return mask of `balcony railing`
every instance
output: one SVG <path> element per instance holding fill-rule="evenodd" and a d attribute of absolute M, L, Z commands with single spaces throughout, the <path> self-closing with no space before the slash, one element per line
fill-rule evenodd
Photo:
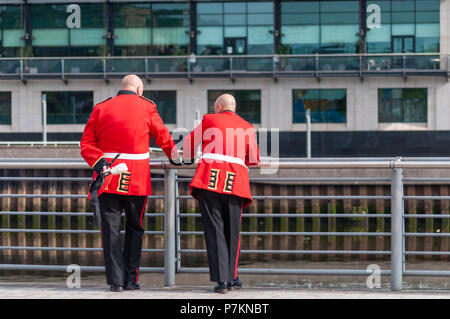
<path fill-rule="evenodd" d="M 169 56 L 135 57 L 79 57 L 51 58 L 0 58 L 0 79 L 19 79 L 24 81 L 35 79 L 59 79 L 63 80 L 97 78 L 108 80 L 121 77 L 126 74 L 135 73 L 146 79 L 159 78 L 185 78 L 190 80 L 197 78 L 222 78 L 261 77 L 267 78 L 300 77 L 348 77 L 395 76 L 403 77 L 416 76 L 449 76 L 450 71 L 447 54 L 432 53 L 420 54 L 365 54 L 313 55 L 271 55 L 219 56 Z"/>

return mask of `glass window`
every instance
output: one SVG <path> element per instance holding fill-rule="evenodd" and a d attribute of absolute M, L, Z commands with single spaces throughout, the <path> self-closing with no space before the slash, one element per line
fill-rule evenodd
<path fill-rule="evenodd" d="M 391 1 L 392 11 L 410 11 L 414 10 L 415 0 L 393 0 Z"/>
<path fill-rule="evenodd" d="M 207 55 L 224 54 L 273 54 L 273 2 L 263 1 L 265 2 L 237 2 L 197 3 L 197 23 L 198 27 L 197 46 L 197 54 Z"/>
<path fill-rule="evenodd" d="M 13 57 L 23 55 L 21 49 L 24 45 L 23 39 L 21 39 L 24 35 L 24 28 L 23 7 L 21 6 L 4 5 L 0 7 L 0 52 L 0 56 L 5 57 Z"/>
<path fill-rule="evenodd" d="M 243 13 L 245 14 L 247 9 L 246 8 L 246 3 L 244 2 L 235 2 L 233 3 L 224 3 L 224 12 L 225 14 L 232 13 Z"/>
<path fill-rule="evenodd" d="M 153 38 L 152 55 L 185 55 L 188 53 L 189 37 L 189 15 L 188 4 L 152 4 L 153 27 L 152 30 L 153 33 L 152 40 Z"/>
<path fill-rule="evenodd" d="M 73 91 L 66 92 L 42 92 L 42 94 L 46 94 L 47 100 L 47 124 L 86 124 L 93 109 L 93 92 L 89 91 Z"/>
<path fill-rule="evenodd" d="M 188 53 L 189 35 L 189 16 L 188 5 L 184 3 L 161 4 L 139 3 L 129 3 L 125 4 L 113 4 L 114 16 L 114 33 L 115 37 L 114 44 L 114 54 L 119 56 L 172 55 L 184 55 Z"/>
<path fill-rule="evenodd" d="M 176 124 L 176 117 L 177 111 L 176 104 L 177 106 L 176 99 L 176 91 L 154 91 L 144 90 L 143 96 L 155 102 L 159 114 L 165 124 Z"/>
<path fill-rule="evenodd" d="M 11 92 L 0 92 L 0 125 L 11 125 Z"/>
<path fill-rule="evenodd" d="M 105 51 L 106 43 L 104 36 L 106 35 L 105 26 L 106 22 L 104 4 L 80 4 L 80 28 L 69 28 L 67 24 L 68 18 L 72 13 L 67 11 L 68 4 L 59 4 L 57 5 L 31 5 L 31 11 L 32 31 L 33 39 L 32 43 L 34 56 L 95 56 L 104 55 Z"/>
<path fill-rule="evenodd" d="M 306 123 L 306 110 L 309 109 L 311 113 L 311 123 L 346 123 L 346 89 L 293 89 L 293 123 Z"/>
<path fill-rule="evenodd" d="M 126 56 L 141 55 L 143 56 L 150 55 L 151 49 L 151 5 L 147 3 L 131 3 L 129 4 L 113 4 L 114 37 L 115 35 L 114 46 L 114 55 Z"/>
<path fill-rule="evenodd" d="M 368 29 L 367 36 L 367 53 L 410 52 L 409 48 L 404 44 L 400 47 L 392 45 L 394 38 L 411 36 L 414 43 L 412 52 L 422 53 L 423 52 L 439 52 L 440 40 L 440 7 L 439 0 L 390 0 L 376 1 L 370 0 L 366 4 L 378 4 L 381 8 L 381 27 Z"/>
<path fill-rule="evenodd" d="M 214 104 L 217 98 L 221 95 L 227 93 L 233 95 L 236 101 L 236 113 L 244 119 L 249 122 L 255 124 L 261 124 L 261 90 L 208 90 L 208 113 L 214 113 Z"/>
<path fill-rule="evenodd" d="M 402 89 L 394 88 L 396 89 L 378 89 L 379 123 L 392 123 L 396 122 L 409 123 L 427 123 L 427 89 L 420 88 Z"/>
<path fill-rule="evenodd" d="M 301 2 L 283 1 L 281 4 L 281 26 L 282 36 L 281 40 L 280 53 L 305 54 L 326 53 L 354 53 L 358 52 L 359 39 L 358 35 L 359 29 L 359 3 L 355 0 L 350 1 L 309 1 Z"/>

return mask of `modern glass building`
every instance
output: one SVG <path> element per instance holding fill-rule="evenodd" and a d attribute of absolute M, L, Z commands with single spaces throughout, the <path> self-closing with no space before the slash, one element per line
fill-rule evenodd
<path fill-rule="evenodd" d="M 215 98 L 222 93 L 231 93 L 237 98 L 239 114 L 259 128 L 280 129 L 280 151 L 282 156 L 303 156 L 305 139 L 305 112 L 310 109 L 313 132 L 313 156 L 408 156 L 447 155 L 439 145 L 450 138 L 450 113 L 447 106 L 449 95 L 450 0 L 414 0 L 218 1 L 195 0 L 191 1 L 57 0 L 0 0 L 0 140 L 39 140 L 41 132 L 42 112 L 40 103 L 43 93 L 47 98 L 47 119 L 50 140 L 78 139 L 94 104 L 116 94 L 121 76 L 134 72 L 146 80 L 145 96 L 155 101 L 164 120 L 171 130 L 191 129 L 197 113 L 211 112 Z"/>
<path fill-rule="evenodd" d="M 439 52 L 440 36 L 440 0 L 388 0 L 372 1 L 368 0 L 270 1 L 131 1 L 42 1 L 38 0 L 18 1 L 2 1 L 0 8 L 0 23 L 1 39 L 0 53 L 2 57 L 97 56 L 116 56 L 183 55 L 194 53 L 200 55 L 218 55 L 223 54 L 246 55 L 282 53 L 287 54 L 308 54 L 434 52 Z M 72 25 L 77 18 L 71 14 L 79 12 L 79 25 Z"/>

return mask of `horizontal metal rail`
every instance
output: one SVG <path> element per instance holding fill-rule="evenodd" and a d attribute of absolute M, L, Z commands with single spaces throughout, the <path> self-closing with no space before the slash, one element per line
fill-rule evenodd
<path fill-rule="evenodd" d="M 448 54 L 436 52 L 432 53 L 336 54 L 282 55 L 219 55 L 209 56 L 205 55 L 173 56 L 87 57 L 48 57 L 0 58 L 0 79 L 18 79 L 25 81 L 32 79 L 60 79 L 64 81 L 71 79 L 96 78 L 106 80 L 123 76 L 124 74 L 135 73 L 148 79 L 155 78 L 184 78 L 190 80 L 194 78 L 211 78 L 268 77 L 276 79 L 282 77 L 335 77 L 396 76 L 400 77 L 415 76 L 448 76 Z"/>
<path fill-rule="evenodd" d="M 346 250 L 280 250 L 246 250 L 242 249 L 239 253 L 248 254 L 307 254 L 333 254 L 340 255 L 338 254 L 346 255 L 344 254 L 355 255 L 389 255 L 392 253 L 389 251 L 372 251 L 362 250 L 358 251 Z M 207 253 L 206 249 L 180 249 L 179 252 L 184 253 Z"/>
<path fill-rule="evenodd" d="M 99 230 L 89 230 L 67 229 L 35 229 L 15 228 L 10 228 L 6 229 L 0 229 L 0 233 L 50 233 L 73 234 L 99 234 L 102 232 Z M 144 231 L 144 235 L 164 235 L 164 231 Z M 120 233 L 125 235 L 125 231 L 121 231 Z"/>
<path fill-rule="evenodd" d="M 450 237 L 450 233 L 404 233 L 404 236 L 407 237 Z"/>
<path fill-rule="evenodd" d="M 8 211 L 4 212 L 1 212 L 1 215 L 12 215 L 33 216 L 74 216 L 78 217 L 85 216 L 93 216 L 93 212 L 34 212 L 14 211 Z M 157 217 L 164 216 L 164 214 L 162 213 L 155 213 L 149 212 L 145 214 L 148 217 Z M 122 213 L 121 216 L 125 216 L 125 213 Z"/>
<path fill-rule="evenodd" d="M 275 161 L 276 159 L 263 161 L 256 165 L 249 166 L 250 169 L 273 168 L 276 162 L 276 167 L 280 169 L 344 169 L 348 168 L 361 169 L 406 169 L 410 168 L 423 169 L 450 169 L 450 161 L 445 159 L 433 160 L 376 160 L 377 159 L 370 160 L 354 159 L 350 160 L 336 159 L 314 159 L 307 161 Z M 69 159 L 35 159 L 5 158 L 0 160 L 0 169 L 91 169 L 84 161 L 79 158 Z M 162 161 L 159 159 L 150 160 L 150 168 L 159 169 L 163 169 L 192 170 L 197 164 L 178 166 L 173 165 L 166 161 Z"/>
<path fill-rule="evenodd" d="M 0 246 L 0 250 L 19 250 L 40 251 L 79 251 L 102 252 L 103 250 L 102 248 L 98 248 L 86 247 L 87 248 L 79 247 L 45 247 L 23 246 Z M 162 249 L 142 249 L 142 252 L 150 253 L 159 252 L 164 252 L 164 250 Z"/>
<path fill-rule="evenodd" d="M 0 270 L 8 270 L 31 271 L 67 271 L 67 266 L 57 265 L 43 265 L 21 264 L 0 264 Z M 165 267 L 140 267 L 138 272 L 145 273 L 161 273 L 165 271 Z M 101 266 L 80 266 L 80 270 L 83 272 L 104 272 L 106 267 Z"/>
<path fill-rule="evenodd" d="M 20 194 L 0 194 L 0 198 L 70 198 L 74 199 L 81 198 L 88 198 L 88 195 L 82 195 L 62 194 L 22 194 L 18 193 Z M 153 199 L 165 199 L 164 195 L 149 195 L 148 198 Z"/>
<path fill-rule="evenodd" d="M 46 182 L 50 181 L 65 182 L 88 182 L 92 180 L 92 178 L 86 177 L 0 177 L 0 181 L 27 181 Z M 162 182 L 165 180 L 162 178 L 152 178 L 152 182 Z"/>
<path fill-rule="evenodd" d="M 259 232 L 243 231 L 239 233 L 243 236 L 391 236 L 391 232 L 281 232 L 271 231 Z M 201 231 L 179 231 L 178 234 L 181 235 L 201 235 L 204 233 Z"/>
<path fill-rule="evenodd" d="M 361 217 L 366 218 L 389 218 L 392 216 L 389 214 L 344 214 L 340 213 L 334 214 L 327 214 L 323 213 L 313 214 L 294 214 L 296 213 L 288 214 L 275 213 L 267 214 L 259 214 L 243 213 L 242 218 L 262 217 L 267 218 L 278 218 L 289 217 L 293 218 L 297 217 L 318 218 L 357 218 Z M 177 215 L 180 217 L 201 217 L 201 214 L 195 213 L 181 213 Z M 449 217 L 450 215 L 445 215 Z"/>
<path fill-rule="evenodd" d="M 343 276 L 369 276 L 372 272 L 367 270 L 351 269 L 282 269 L 260 268 L 239 268 L 239 273 L 248 274 L 263 274 L 268 275 L 272 274 L 295 275 L 311 275 L 320 276 L 324 275 Z M 178 269 L 178 272 L 183 273 L 209 273 L 209 268 L 193 267 L 182 267 Z M 380 270 L 379 274 L 383 276 L 391 275 L 391 270 Z"/>
<path fill-rule="evenodd" d="M 392 198 L 389 196 L 349 196 L 345 195 L 331 196 L 313 196 L 307 195 L 303 196 L 285 195 L 287 196 L 273 195 L 256 195 L 251 197 L 255 200 L 270 200 L 274 199 L 279 200 L 294 200 L 298 199 L 309 200 L 340 200 L 349 199 L 360 200 L 364 199 L 381 200 L 388 200 Z M 183 199 L 192 199 L 192 196 L 188 195 L 181 195 L 176 198 Z"/>

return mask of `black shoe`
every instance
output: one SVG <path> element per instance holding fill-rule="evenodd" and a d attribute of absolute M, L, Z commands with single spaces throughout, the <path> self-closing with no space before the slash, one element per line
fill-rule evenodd
<path fill-rule="evenodd" d="M 229 284 L 228 289 L 231 290 L 238 290 L 242 288 L 243 288 L 243 284 L 241 280 L 237 277 L 237 278 L 232 280 Z"/>
<path fill-rule="evenodd" d="M 110 285 L 109 290 L 113 292 L 123 292 L 124 288 L 121 286 L 114 285 Z"/>
<path fill-rule="evenodd" d="M 127 290 L 138 290 L 140 289 L 140 285 L 137 283 L 131 282 L 129 282 L 125 284 L 124 289 Z"/>
<path fill-rule="evenodd" d="M 218 285 L 215 286 L 214 289 L 215 292 L 224 294 L 228 292 L 228 290 L 229 282 L 218 282 Z"/>

